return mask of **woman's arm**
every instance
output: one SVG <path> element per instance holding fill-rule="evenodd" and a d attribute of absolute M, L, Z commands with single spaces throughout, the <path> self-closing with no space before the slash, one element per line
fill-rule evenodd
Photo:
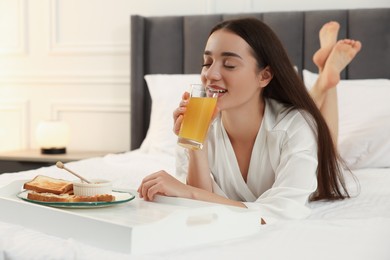
<path fill-rule="evenodd" d="M 188 164 L 187 183 L 192 186 L 212 192 L 212 181 L 208 165 L 207 142 L 206 140 L 203 149 L 199 150 L 195 150 L 187 149 L 189 157 L 188 160 Z M 179 133 L 181 124 L 182 124 L 184 114 L 187 108 L 189 97 L 190 97 L 188 91 L 182 94 L 182 99 L 180 103 L 178 108 L 173 112 L 173 116 L 174 122 L 173 131 L 177 136 Z"/>
<path fill-rule="evenodd" d="M 187 184 L 193 187 L 196 187 L 207 191 L 212 192 L 212 179 L 210 175 L 210 170 L 208 164 L 207 144 L 205 144 L 202 150 L 189 150 L 189 163 L 187 179 Z"/>
<path fill-rule="evenodd" d="M 184 184 L 171 175 L 164 171 L 159 171 L 148 176 L 144 178 L 138 190 L 140 198 L 143 198 L 148 201 L 152 201 L 156 195 L 163 195 L 168 196 L 185 198 L 199 200 L 209 202 L 241 207 L 246 207 L 242 202 L 231 200 L 216 194 L 210 191 Z"/>

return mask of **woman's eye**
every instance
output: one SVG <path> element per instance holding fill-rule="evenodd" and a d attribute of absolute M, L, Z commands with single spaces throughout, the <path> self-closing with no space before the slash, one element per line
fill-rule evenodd
<path fill-rule="evenodd" d="M 224 63 L 224 67 L 230 69 L 234 69 L 236 66 L 232 64 L 232 62 L 227 61 L 225 62 Z"/>
<path fill-rule="evenodd" d="M 229 69 L 234 69 L 235 67 L 236 66 L 230 65 L 225 64 L 224 66 Z"/>
<path fill-rule="evenodd" d="M 210 67 L 211 65 L 211 63 L 206 63 L 202 64 L 202 67 Z"/>

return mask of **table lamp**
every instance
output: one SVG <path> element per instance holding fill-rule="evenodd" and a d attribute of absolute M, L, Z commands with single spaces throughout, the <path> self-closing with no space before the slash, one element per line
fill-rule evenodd
<path fill-rule="evenodd" d="M 70 133 L 68 124 L 63 121 L 53 120 L 49 120 L 47 121 L 41 121 L 38 125 L 36 132 L 36 138 L 42 154 L 66 154 L 66 147 L 69 141 L 69 137 Z"/>

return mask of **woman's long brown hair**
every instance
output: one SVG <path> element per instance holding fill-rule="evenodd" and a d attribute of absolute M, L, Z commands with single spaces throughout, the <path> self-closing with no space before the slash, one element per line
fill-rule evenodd
<path fill-rule="evenodd" d="M 318 150 L 317 155 L 318 159 L 317 178 L 317 189 L 310 197 L 310 201 L 321 200 L 334 200 L 343 199 L 349 196 L 343 176 L 342 161 L 336 149 L 332 139 L 330 131 L 325 120 L 307 90 L 302 80 L 294 68 L 282 44 L 274 32 L 265 24 L 259 20 L 254 18 L 241 18 L 222 22 L 213 28 L 210 34 L 217 30 L 224 29 L 234 33 L 246 41 L 252 48 L 254 57 L 256 58 L 259 68 L 270 67 L 273 74 L 273 78 L 263 92 L 264 97 L 274 99 L 284 104 L 288 107 L 305 111 L 311 115 L 314 120 L 316 129 Z"/>

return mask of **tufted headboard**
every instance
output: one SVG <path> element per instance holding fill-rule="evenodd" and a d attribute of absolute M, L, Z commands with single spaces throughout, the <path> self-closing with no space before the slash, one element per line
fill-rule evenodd
<path fill-rule="evenodd" d="M 341 10 L 280 12 L 232 14 L 145 17 L 137 15 L 131 15 L 131 138 L 131 150 L 136 149 L 140 146 L 148 130 L 151 110 L 151 99 L 144 78 L 145 74 L 183 74 L 200 73 L 203 51 L 209 31 L 214 25 L 223 20 L 245 16 L 255 17 L 267 23 L 277 34 L 283 42 L 292 61 L 301 72 L 303 68 L 316 72 L 316 68 L 312 61 L 312 55 L 319 47 L 318 31 L 324 23 L 333 20 L 338 21 L 340 25 L 339 38 L 348 38 L 357 39 L 362 42 L 363 49 L 342 74 L 342 78 L 347 79 L 380 78 L 390 78 L 390 7 L 380 9 L 363 9 Z"/>

